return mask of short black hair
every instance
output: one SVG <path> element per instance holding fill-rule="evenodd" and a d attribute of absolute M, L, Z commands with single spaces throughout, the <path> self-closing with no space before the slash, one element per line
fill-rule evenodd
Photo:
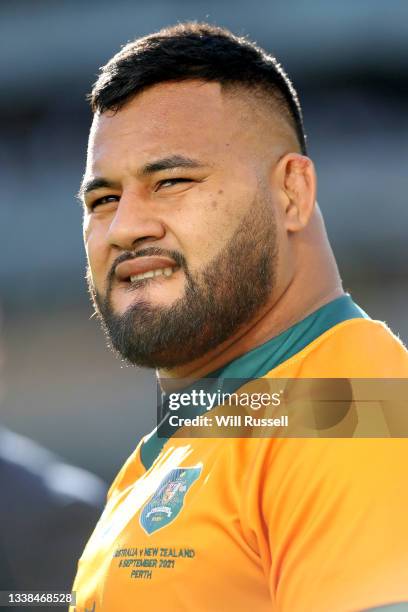
<path fill-rule="evenodd" d="M 103 67 L 89 97 L 93 112 L 103 113 L 109 110 L 117 111 L 136 95 L 148 87 L 164 82 L 197 79 L 209 82 L 219 82 L 223 88 L 241 86 L 251 91 L 267 94 L 274 105 L 287 119 L 295 131 L 302 154 L 307 154 L 306 141 L 303 125 L 302 111 L 297 94 L 289 78 L 276 59 L 245 37 L 238 37 L 227 29 L 205 23 L 187 22 L 170 27 L 128 43 Z"/>

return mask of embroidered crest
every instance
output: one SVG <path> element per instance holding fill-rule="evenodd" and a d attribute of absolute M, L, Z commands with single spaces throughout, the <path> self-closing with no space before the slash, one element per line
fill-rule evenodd
<path fill-rule="evenodd" d="M 189 467 L 172 469 L 160 484 L 153 496 L 147 503 L 142 510 L 140 516 L 140 523 L 143 528 L 149 535 L 161 528 L 166 526 L 176 518 L 182 509 L 184 502 L 184 498 L 189 488 L 199 477 L 201 473 L 202 467 Z"/>

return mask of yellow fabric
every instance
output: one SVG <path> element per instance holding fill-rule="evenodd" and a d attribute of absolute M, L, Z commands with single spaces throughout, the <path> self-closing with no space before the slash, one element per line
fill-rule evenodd
<path fill-rule="evenodd" d="M 172 438 L 165 445 L 152 467 L 146 472 L 140 460 L 140 445 L 122 468 L 109 491 L 107 506 L 80 560 L 73 590 L 77 593 L 76 611 L 93 610 L 98 611 L 226 612 L 350 612 L 408 599 L 408 439 L 192 439 Z M 408 352 L 382 323 L 364 319 L 353 319 L 336 325 L 296 355 L 270 372 L 268 377 L 383 377 L 408 378 Z M 201 469 L 201 473 L 185 492 L 183 507 L 175 519 L 149 535 L 140 525 L 140 514 L 169 471 L 180 467 Z"/>

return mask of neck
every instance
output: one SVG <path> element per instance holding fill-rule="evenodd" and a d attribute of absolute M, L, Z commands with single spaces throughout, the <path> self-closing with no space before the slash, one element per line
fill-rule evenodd
<path fill-rule="evenodd" d="M 317 211 L 309 228 L 305 231 L 301 241 L 294 245 L 295 259 L 294 273 L 271 296 L 268 302 L 249 323 L 243 326 L 231 337 L 212 351 L 192 362 L 171 370 L 161 370 L 157 373 L 162 387 L 166 389 L 171 380 L 186 378 L 193 381 L 203 377 L 276 336 L 318 309 L 344 293 L 334 257 L 327 239 L 320 213 Z M 316 248 L 316 238 L 318 238 L 318 248 Z M 314 244 L 312 249 L 309 244 Z"/>

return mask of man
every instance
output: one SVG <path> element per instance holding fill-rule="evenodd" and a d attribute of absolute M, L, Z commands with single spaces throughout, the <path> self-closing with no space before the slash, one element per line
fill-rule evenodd
<path fill-rule="evenodd" d="M 408 376 L 408 353 L 383 324 L 371 320 L 344 292 L 316 201 L 316 178 L 312 161 L 307 157 L 300 106 L 292 85 L 277 61 L 246 40 L 207 24 L 182 24 L 128 44 L 104 68 L 90 95 L 94 116 L 81 195 L 84 201 L 84 236 L 89 266 L 89 287 L 96 308 L 114 349 L 131 364 L 156 368 L 163 390 L 170 392 L 181 378 L 198 379 L 403 378 Z M 166 439 L 158 431 L 143 439 L 110 488 L 106 509 L 82 556 L 73 590 L 77 592 L 77 610 L 224 610 L 339 611 L 369 609 L 408 601 L 408 527 L 404 518 L 408 497 L 404 464 L 408 457 L 408 447 L 404 440 L 372 439 L 185 438 L 182 429 Z"/>

